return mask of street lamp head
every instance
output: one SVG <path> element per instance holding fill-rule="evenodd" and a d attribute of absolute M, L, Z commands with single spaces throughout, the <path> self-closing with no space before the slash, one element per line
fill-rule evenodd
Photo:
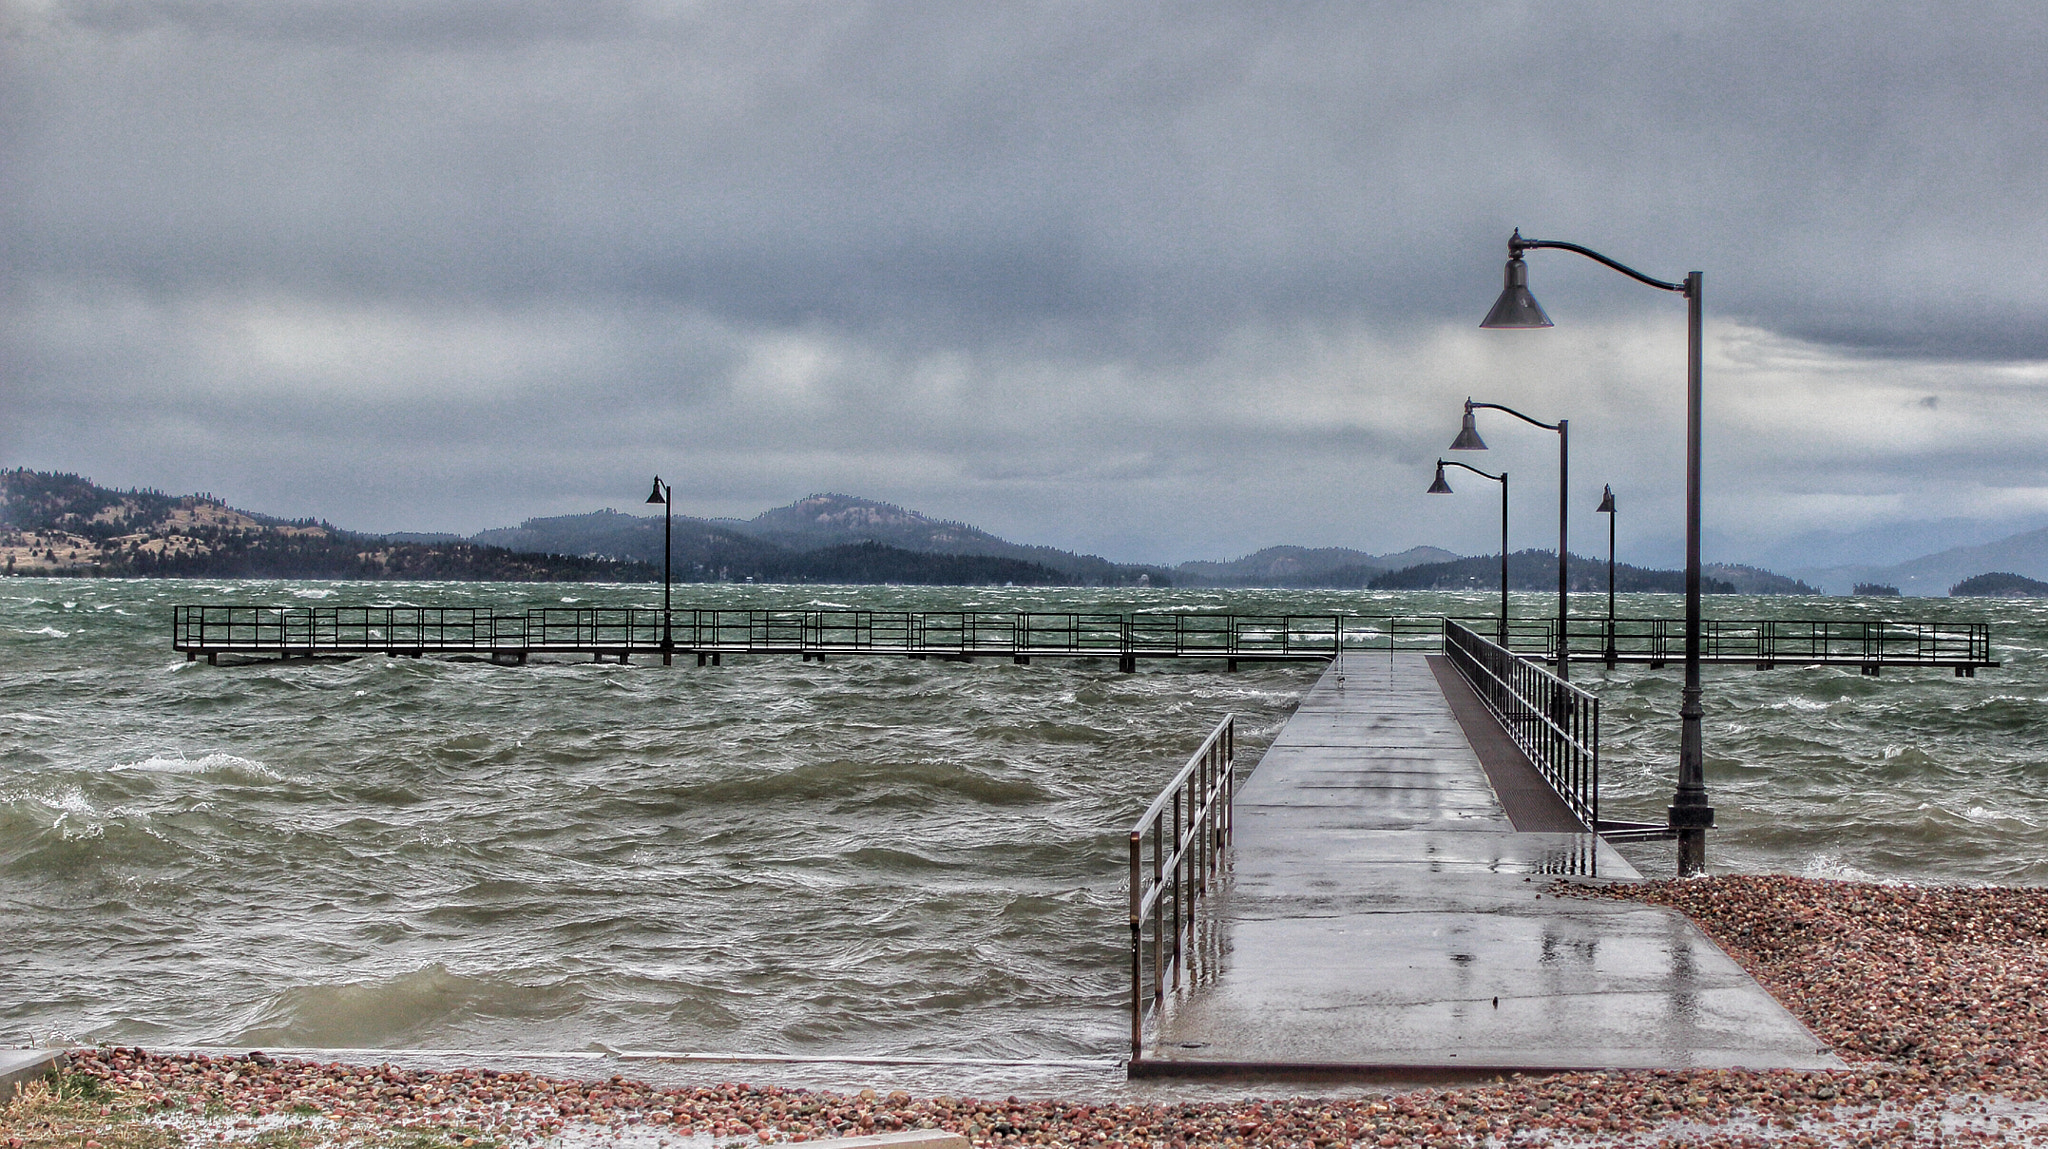
<path fill-rule="evenodd" d="M 1463 416 L 1462 428 L 1448 449 L 1456 451 L 1483 450 L 1488 449 L 1476 429 L 1475 415 L 1469 398 Z"/>
<path fill-rule="evenodd" d="M 1547 328 L 1555 326 L 1527 289 L 1527 264 L 1517 251 L 1507 262 L 1504 274 L 1504 289 L 1480 326 L 1491 329 L 1530 329 Z"/>
<path fill-rule="evenodd" d="M 1444 464 L 1440 459 L 1437 464 L 1435 477 L 1434 481 L 1425 493 L 1432 494 L 1454 494 L 1446 479 Z"/>
<path fill-rule="evenodd" d="M 1604 485 L 1602 499 L 1595 513 L 1607 513 L 1612 514 L 1616 512 L 1616 507 L 1611 485 Z"/>
<path fill-rule="evenodd" d="M 646 504 L 666 504 L 668 500 L 661 480 L 656 475 L 652 491 L 646 500 Z"/>

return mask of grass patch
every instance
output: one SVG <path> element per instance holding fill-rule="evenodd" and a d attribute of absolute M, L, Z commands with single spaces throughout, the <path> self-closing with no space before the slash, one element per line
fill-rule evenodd
<path fill-rule="evenodd" d="M 87 1142 L 96 1142 L 98 1149 L 166 1149 L 184 1144 L 184 1138 L 175 1131 L 143 1119 L 143 1108 L 138 1099 L 119 1098 L 96 1076 L 75 1072 L 25 1084 L 0 1113 L 0 1130 L 10 1147 L 18 1142 L 22 1149 L 86 1149 Z"/>
<path fill-rule="evenodd" d="M 384 1129 L 342 1125 L 316 1119 L 320 1109 L 310 1105 L 293 1106 L 284 1116 L 287 1122 L 254 1129 L 217 1098 L 207 1098 L 203 1117 L 183 1110 L 190 1096 L 168 1098 L 162 1108 L 153 1108 L 142 1092 L 118 1089 L 92 1073 L 71 1072 L 24 1085 L 13 1100 L 0 1109 L 0 1149 L 188 1149 L 201 1145 L 238 1149 L 500 1149 L 500 1143 L 476 1127 Z"/>

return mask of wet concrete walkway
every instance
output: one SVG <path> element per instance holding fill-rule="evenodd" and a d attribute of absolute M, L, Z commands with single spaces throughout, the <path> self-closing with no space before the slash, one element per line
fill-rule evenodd
<path fill-rule="evenodd" d="M 1133 1075 L 1330 1072 L 1400 1079 L 1575 1068 L 1838 1067 L 1842 1063 L 1683 916 L 1668 909 L 1602 899 L 1560 898 L 1549 892 L 1553 875 L 1637 878 L 1634 868 L 1595 835 L 1576 831 L 1525 784 L 1530 770 L 1493 727 L 1477 725 L 1462 679 L 1419 653 L 1355 655 L 1323 675 L 1238 792 L 1230 880 L 1206 910 L 1205 958 L 1192 986 L 1171 1001 Z"/>

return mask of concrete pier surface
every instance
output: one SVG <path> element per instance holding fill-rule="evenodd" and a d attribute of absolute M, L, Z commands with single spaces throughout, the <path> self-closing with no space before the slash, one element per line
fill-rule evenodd
<path fill-rule="evenodd" d="M 1564 811 L 1497 729 L 1478 725 L 1457 673 L 1419 653 L 1348 656 L 1322 676 L 1237 794 L 1229 877 L 1210 903 L 1192 979 L 1169 1002 L 1133 1075 L 1329 1073 L 1406 1078 L 1605 1068 L 1839 1068 L 1843 1063 L 1681 914 L 1665 908 L 1552 894 L 1553 877 L 1637 878 L 1628 862 Z"/>
<path fill-rule="evenodd" d="M 21 1087 L 28 1082 L 57 1073 L 63 1069 L 67 1059 L 64 1051 L 52 1049 L 0 1049 L 0 1103 L 12 1099 Z"/>

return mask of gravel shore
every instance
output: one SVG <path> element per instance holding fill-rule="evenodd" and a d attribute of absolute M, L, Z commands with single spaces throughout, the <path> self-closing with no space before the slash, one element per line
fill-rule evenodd
<path fill-rule="evenodd" d="M 1138 1105 L 828 1093 L 773 1087 L 660 1088 L 616 1077 L 595 1083 L 487 1070 L 446 1072 L 247 1057 L 169 1056 L 122 1048 L 81 1051 L 63 1090 L 31 1090 L 0 1114 L 0 1149 L 120 1149 L 123 1145 L 246 1142 L 269 1146 L 363 1143 L 421 1149 L 482 1143 L 726 1147 L 928 1127 L 962 1131 L 980 1147 L 1056 1146 L 1727 1145 L 1902 1146 L 2048 1143 L 2048 1001 L 2048 890 L 1895 886 L 1763 876 L 1740 876 L 1559 890 L 1575 896 L 1633 898 L 1684 910 L 1853 1067 L 1842 1072 L 1644 1072 L 1577 1074 L 1354 1097 Z"/>

